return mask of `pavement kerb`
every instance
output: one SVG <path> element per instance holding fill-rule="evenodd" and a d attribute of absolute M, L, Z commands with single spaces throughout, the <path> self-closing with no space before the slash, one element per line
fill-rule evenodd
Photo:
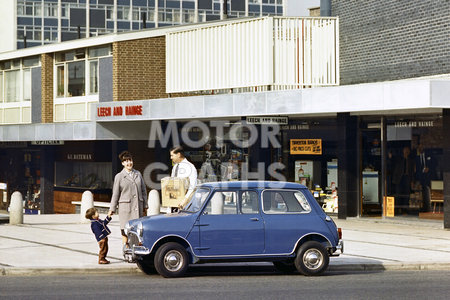
<path fill-rule="evenodd" d="M 142 273 L 138 268 L 130 265 L 130 267 L 116 267 L 98 268 L 100 267 L 86 268 L 36 268 L 6 267 L 0 268 L 0 274 L 3 276 L 28 276 L 51 275 L 69 275 L 92 274 L 114 275 L 127 274 L 137 274 Z M 432 270 L 450 270 L 450 263 L 398 263 L 394 264 L 330 264 L 326 272 L 352 272 L 397 271 L 409 271 Z"/>
<path fill-rule="evenodd" d="M 0 274 L 4 276 L 28 276 L 51 275 L 67 275 L 90 274 L 102 274 L 106 275 L 119 274 L 135 274 L 142 273 L 137 267 L 136 265 L 128 267 L 99 268 L 98 267 L 92 268 L 58 268 L 46 267 L 38 268 L 16 267 L 6 267 L 0 268 Z"/>

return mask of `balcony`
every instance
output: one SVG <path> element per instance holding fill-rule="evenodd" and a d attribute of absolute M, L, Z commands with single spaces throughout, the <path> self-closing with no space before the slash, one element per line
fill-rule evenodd
<path fill-rule="evenodd" d="M 339 86 L 339 59 L 338 18 L 265 17 L 263 18 L 238 20 L 220 24 L 180 31 L 167 33 L 166 38 L 166 93 L 209 94 L 298 89 L 322 86 Z"/>

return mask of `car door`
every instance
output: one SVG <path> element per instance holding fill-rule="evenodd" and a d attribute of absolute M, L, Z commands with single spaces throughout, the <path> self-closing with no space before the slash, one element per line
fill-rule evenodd
<path fill-rule="evenodd" d="M 294 190 L 277 190 L 267 189 L 262 192 L 263 213 L 265 224 L 265 228 L 266 254 L 288 254 L 292 252 L 298 240 L 304 235 L 322 229 L 315 216 L 311 212 L 311 208 L 305 196 L 302 191 Z"/>
<path fill-rule="evenodd" d="M 241 256 L 262 254 L 264 251 L 264 223 L 259 212 L 258 195 L 257 191 L 236 191 L 216 191 L 211 197 L 203 212 L 199 217 L 200 241 L 199 256 Z"/>

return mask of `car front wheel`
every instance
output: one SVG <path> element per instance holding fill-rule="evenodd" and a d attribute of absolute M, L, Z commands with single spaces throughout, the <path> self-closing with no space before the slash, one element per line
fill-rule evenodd
<path fill-rule="evenodd" d="M 183 276 L 186 271 L 188 267 L 188 255 L 185 248 L 181 245 L 177 243 L 173 242 L 168 243 L 164 244 L 156 251 L 154 262 L 155 267 L 158 273 L 164 277 L 168 278 L 171 277 L 178 277 Z"/>
<path fill-rule="evenodd" d="M 295 260 L 295 265 L 298 271 L 304 275 L 310 276 L 319 275 L 325 271 L 328 266 L 329 262 L 329 257 L 325 247 L 321 243 L 314 241 L 308 241 L 301 246 L 297 252 L 297 256 Z"/>

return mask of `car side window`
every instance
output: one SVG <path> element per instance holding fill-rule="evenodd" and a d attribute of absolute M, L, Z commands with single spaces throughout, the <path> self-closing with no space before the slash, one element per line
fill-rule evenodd
<path fill-rule="evenodd" d="M 285 191 L 277 190 L 273 191 L 269 190 L 263 191 L 263 207 L 264 213 L 269 214 L 297 213 L 302 212 L 309 212 L 311 209 L 308 202 L 306 198 L 301 192 L 297 191 Z"/>
<path fill-rule="evenodd" d="M 237 192 L 231 191 L 224 192 L 220 191 L 216 191 L 212 196 L 208 203 L 203 212 L 205 214 L 219 215 L 230 214 L 237 214 Z"/>
<path fill-rule="evenodd" d="M 242 191 L 240 195 L 239 202 L 240 212 L 243 214 L 255 214 L 259 213 L 258 196 L 257 192 L 253 191 Z"/>

